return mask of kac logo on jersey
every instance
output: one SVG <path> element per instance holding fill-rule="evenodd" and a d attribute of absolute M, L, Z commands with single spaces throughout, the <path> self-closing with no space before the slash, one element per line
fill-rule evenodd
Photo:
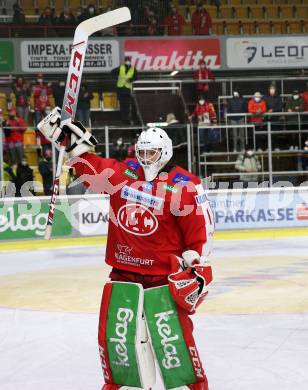
<path fill-rule="evenodd" d="M 183 175 L 179 173 L 177 173 L 172 180 L 173 183 L 182 185 L 183 186 L 187 186 L 189 181 L 190 181 L 190 177 Z"/>
<path fill-rule="evenodd" d="M 158 221 L 155 215 L 146 207 L 142 205 L 138 204 L 127 204 L 122 206 L 119 210 L 117 214 L 117 220 L 121 228 L 125 230 L 125 231 L 134 235 L 143 236 L 147 236 L 153 234 L 157 230 L 158 226 Z"/>

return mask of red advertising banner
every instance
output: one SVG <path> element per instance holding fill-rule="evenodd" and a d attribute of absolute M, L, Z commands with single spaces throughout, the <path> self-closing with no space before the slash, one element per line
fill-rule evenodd
<path fill-rule="evenodd" d="M 192 70 L 197 69 L 199 61 L 203 58 L 211 69 L 218 69 L 221 67 L 220 44 L 219 39 L 212 38 L 196 39 L 185 38 L 179 39 L 165 39 L 131 39 L 125 40 L 125 56 L 132 56 L 132 62 L 138 71 L 162 71 L 185 70 Z"/>

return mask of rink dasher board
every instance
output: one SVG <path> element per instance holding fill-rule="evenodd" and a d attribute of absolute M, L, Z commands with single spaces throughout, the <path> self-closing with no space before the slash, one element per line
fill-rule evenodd
<path fill-rule="evenodd" d="M 273 189 L 215 190 L 207 191 L 205 195 L 212 207 L 215 217 L 217 231 L 260 229 L 271 229 L 308 227 L 308 187 L 284 188 L 271 188 Z M 109 195 L 61 195 L 58 200 L 54 236 L 63 238 L 102 235 L 106 235 L 109 221 Z M 48 212 L 49 197 L 28 197 L 24 198 L 3 198 L 0 203 L 0 240 L 41 238 L 43 236 Z"/>

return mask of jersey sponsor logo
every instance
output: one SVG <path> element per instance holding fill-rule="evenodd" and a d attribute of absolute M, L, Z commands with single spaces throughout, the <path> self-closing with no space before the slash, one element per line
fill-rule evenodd
<path fill-rule="evenodd" d="M 163 189 L 164 189 L 169 192 L 176 193 L 178 192 L 178 189 L 173 186 L 170 185 L 166 183 L 163 185 Z"/>
<path fill-rule="evenodd" d="M 126 165 L 131 169 L 134 171 L 137 171 L 140 166 L 140 164 L 139 163 L 135 161 L 130 160 L 126 162 Z"/>
<path fill-rule="evenodd" d="M 117 244 L 117 252 L 115 252 L 115 257 L 117 261 L 123 264 L 135 266 L 137 267 L 142 266 L 152 266 L 154 262 L 154 260 L 145 258 L 136 257 L 131 255 L 132 248 L 128 246 L 119 244 Z"/>
<path fill-rule="evenodd" d="M 118 322 L 116 324 L 115 332 L 117 337 L 111 337 L 110 340 L 111 343 L 115 343 L 115 351 L 117 355 L 117 360 L 113 361 L 114 365 L 123 366 L 129 367 L 129 363 L 128 352 L 126 344 L 127 340 L 126 337 L 128 329 L 128 323 L 131 322 L 134 316 L 134 312 L 129 308 L 125 308 L 119 307 L 117 314 L 117 318 Z"/>
<path fill-rule="evenodd" d="M 204 194 L 196 195 L 195 197 L 196 203 L 199 205 L 205 203 L 209 201 L 208 197 L 206 193 L 202 193 Z"/>
<path fill-rule="evenodd" d="M 175 312 L 172 310 L 167 311 L 155 314 L 155 318 L 157 318 L 156 324 L 158 333 L 161 338 L 161 343 L 163 347 L 164 355 L 164 359 L 162 360 L 162 364 L 167 370 L 181 366 L 181 362 L 178 356 L 177 351 L 175 344 L 179 338 L 178 334 L 171 336 L 172 330 L 168 323 L 170 316 Z"/>
<path fill-rule="evenodd" d="M 147 194 L 143 192 L 127 186 L 124 186 L 121 191 L 121 197 L 130 201 L 133 201 L 138 202 L 147 206 L 150 207 L 160 210 L 163 204 L 163 199 L 152 195 Z"/>
<path fill-rule="evenodd" d="M 182 185 L 183 186 L 187 186 L 189 181 L 191 180 L 190 177 L 183 175 L 179 173 L 178 173 L 173 177 L 172 181 L 173 183 Z"/>
<path fill-rule="evenodd" d="M 152 182 L 144 182 L 146 183 L 142 184 L 142 187 L 144 191 L 150 192 L 152 191 L 154 187 L 154 183 Z"/>
<path fill-rule="evenodd" d="M 127 169 L 124 171 L 124 175 L 125 175 L 133 179 L 137 180 L 139 176 L 137 176 L 139 175 L 129 169 Z"/>
<path fill-rule="evenodd" d="M 158 221 L 155 215 L 146 207 L 142 205 L 138 204 L 128 204 L 122 206 L 119 210 L 117 214 L 117 220 L 121 228 L 125 230 L 125 231 L 134 235 L 143 236 L 147 236 L 153 234 L 157 230 L 158 226 Z"/>

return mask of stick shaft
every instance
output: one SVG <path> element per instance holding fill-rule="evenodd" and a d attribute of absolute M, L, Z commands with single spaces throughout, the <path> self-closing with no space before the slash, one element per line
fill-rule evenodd
<path fill-rule="evenodd" d="M 76 113 L 78 98 L 82 75 L 88 40 L 89 36 L 95 32 L 127 21 L 131 18 L 129 9 L 127 7 L 123 7 L 91 18 L 79 24 L 76 28 L 73 43 L 70 63 L 61 113 L 61 120 L 60 127 L 73 120 Z M 55 176 L 53 186 L 46 228 L 44 237 L 49 240 L 51 238 L 52 228 L 54 217 L 54 212 L 60 185 L 60 179 L 65 153 L 65 140 L 60 148 Z"/>

